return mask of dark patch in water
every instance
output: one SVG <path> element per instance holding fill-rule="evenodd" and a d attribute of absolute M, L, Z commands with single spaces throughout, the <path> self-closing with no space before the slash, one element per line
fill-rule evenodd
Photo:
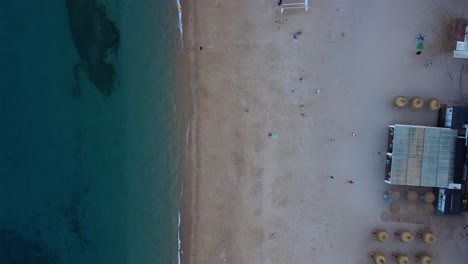
<path fill-rule="evenodd" d="M 58 263 L 58 259 L 56 255 L 54 255 L 42 240 L 30 240 L 26 239 L 21 235 L 13 230 L 2 229 L 0 232 L 0 263 L 17 264 L 54 264 Z"/>
<path fill-rule="evenodd" d="M 76 65 L 74 70 L 75 76 L 75 85 L 73 88 L 73 96 L 79 96 L 79 70 L 81 69 L 86 72 L 90 80 L 103 95 L 111 95 L 117 84 L 117 79 L 115 67 L 115 63 L 120 43 L 120 33 L 114 22 L 107 17 L 106 10 L 102 4 L 98 4 L 95 0 L 67 0 L 66 3 L 69 19 L 69 23 L 74 43 L 80 57 L 81 62 Z"/>
<path fill-rule="evenodd" d="M 84 222 L 86 221 L 87 212 L 84 204 L 84 200 L 83 196 L 87 195 L 89 190 L 87 188 L 80 192 L 71 192 L 70 203 L 65 206 L 61 207 L 59 210 L 62 220 L 64 220 L 68 227 L 68 231 L 73 234 L 80 246 L 82 251 L 86 250 L 89 245 L 89 241 L 86 237 L 85 226 Z"/>

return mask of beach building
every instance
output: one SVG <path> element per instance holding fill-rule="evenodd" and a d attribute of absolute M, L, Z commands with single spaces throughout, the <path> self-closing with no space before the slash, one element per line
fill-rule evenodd
<path fill-rule="evenodd" d="M 429 187 L 451 188 L 454 184 L 455 160 L 455 152 L 458 135 L 458 130 L 447 128 L 406 125 L 397 124 L 389 126 L 388 133 L 387 155 L 386 162 L 385 182 L 389 184 Z"/>
<path fill-rule="evenodd" d="M 453 52 L 453 57 L 456 58 L 462 58 L 464 59 L 468 58 L 468 24 L 467 20 L 462 18 L 459 18 L 454 20 L 451 34 L 452 38 L 452 39 L 456 44 L 455 49 Z"/>

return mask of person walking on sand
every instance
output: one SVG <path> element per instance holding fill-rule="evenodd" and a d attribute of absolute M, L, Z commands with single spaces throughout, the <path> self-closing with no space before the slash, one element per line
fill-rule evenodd
<path fill-rule="evenodd" d="M 355 182 L 351 180 L 348 181 L 349 184 L 353 184 Z"/>
<path fill-rule="evenodd" d="M 417 39 L 416 37 L 417 43 L 417 50 L 416 54 L 419 55 L 421 54 L 424 47 L 424 44 L 423 43 L 425 39 L 426 35 L 421 35 L 421 33 Z"/>

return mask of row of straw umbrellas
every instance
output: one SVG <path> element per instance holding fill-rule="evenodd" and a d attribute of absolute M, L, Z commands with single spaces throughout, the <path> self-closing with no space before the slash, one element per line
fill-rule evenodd
<path fill-rule="evenodd" d="M 424 100 L 419 97 L 413 97 L 410 101 L 410 105 L 412 109 L 421 109 L 424 105 Z M 403 96 L 396 96 L 394 99 L 394 104 L 397 109 L 404 108 L 408 103 L 408 100 Z M 436 111 L 440 109 L 441 108 L 441 104 L 439 100 L 434 98 L 433 98 L 428 101 L 428 108 L 432 111 Z"/>
<path fill-rule="evenodd" d="M 423 197 L 425 204 L 423 209 L 425 213 L 431 214 L 434 212 L 435 208 L 433 204 L 432 204 L 435 200 L 435 195 L 431 192 L 427 192 Z M 415 202 L 418 201 L 419 197 L 418 193 L 414 191 L 408 191 L 407 194 L 407 199 L 409 203 L 408 208 L 408 213 L 412 213 L 416 212 L 417 208 L 417 206 Z M 400 200 L 401 196 L 400 192 L 398 191 L 389 191 L 389 197 L 392 201 L 396 201 Z M 392 213 L 397 213 L 400 211 L 400 207 L 399 203 L 395 202 L 392 202 L 389 208 Z"/>
<path fill-rule="evenodd" d="M 417 233 L 418 236 L 424 243 L 429 244 L 433 244 L 437 242 L 437 238 L 433 232 L 429 230 L 422 230 Z M 411 231 L 407 230 L 399 230 L 394 233 L 399 239 L 402 242 L 406 243 L 411 242 L 414 238 L 413 234 Z M 387 230 L 383 229 L 374 229 L 372 232 L 376 239 L 380 242 L 384 242 L 389 238 L 389 234 Z"/>
<path fill-rule="evenodd" d="M 389 209 L 391 213 L 395 214 L 399 213 L 399 212 L 401 208 L 400 204 L 398 202 L 394 202 L 390 204 Z M 435 207 L 433 204 L 427 203 L 425 205 L 424 203 L 423 211 L 428 214 L 430 214 L 434 213 L 435 209 Z M 414 213 L 417 211 L 417 207 L 416 203 L 410 203 L 407 208 L 408 212 L 410 213 Z"/>
<path fill-rule="evenodd" d="M 428 230 L 422 230 L 418 232 L 418 237 L 422 239 L 426 244 L 434 244 L 437 240 L 437 238 L 432 231 Z M 400 230 L 393 233 L 403 242 L 408 243 L 414 239 L 412 232 L 408 230 Z M 372 232 L 376 239 L 381 242 L 385 242 L 389 238 L 389 234 L 387 230 L 383 229 L 374 229 Z M 371 253 L 374 264 L 386 264 L 387 260 L 386 256 L 381 252 L 375 251 Z M 409 256 L 405 254 L 396 251 L 391 254 L 396 259 L 398 264 L 409 264 L 410 262 Z M 421 264 L 432 264 L 432 258 L 427 252 L 421 252 L 416 255 L 417 260 Z"/>
<path fill-rule="evenodd" d="M 419 198 L 419 196 L 417 192 L 413 191 L 408 191 L 407 194 L 407 200 L 410 202 L 414 202 L 418 200 Z M 435 201 L 435 196 L 432 192 L 428 192 L 421 198 L 427 203 L 431 203 Z M 401 196 L 401 192 L 395 190 L 391 190 L 387 193 L 389 193 L 391 199 L 394 200 L 400 200 Z"/>
<path fill-rule="evenodd" d="M 385 264 L 387 263 L 387 259 L 385 255 L 381 252 L 376 251 L 371 253 L 371 256 L 373 260 L 374 264 Z M 432 258 L 428 253 L 424 252 L 420 252 L 415 256 L 418 261 L 418 263 L 423 264 L 431 264 L 432 262 Z M 397 261 L 398 264 L 408 264 L 410 263 L 410 259 L 408 255 L 398 252 L 393 252 L 392 255 Z"/>

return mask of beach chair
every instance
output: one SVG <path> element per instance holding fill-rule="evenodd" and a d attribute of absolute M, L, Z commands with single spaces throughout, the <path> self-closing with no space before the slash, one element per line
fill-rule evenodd
<path fill-rule="evenodd" d="M 308 11 L 309 5 L 309 0 L 301 0 L 305 2 L 300 2 L 300 0 L 290 0 L 293 1 L 299 1 L 295 3 L 285 3 L 283 2 L 287 0 L 284 0 L 280 6 L 281 8 L 281 13 L 282 13 L 287 9 L 300 9 L 302 8 L 306 10 L 304 11 Z"/>

